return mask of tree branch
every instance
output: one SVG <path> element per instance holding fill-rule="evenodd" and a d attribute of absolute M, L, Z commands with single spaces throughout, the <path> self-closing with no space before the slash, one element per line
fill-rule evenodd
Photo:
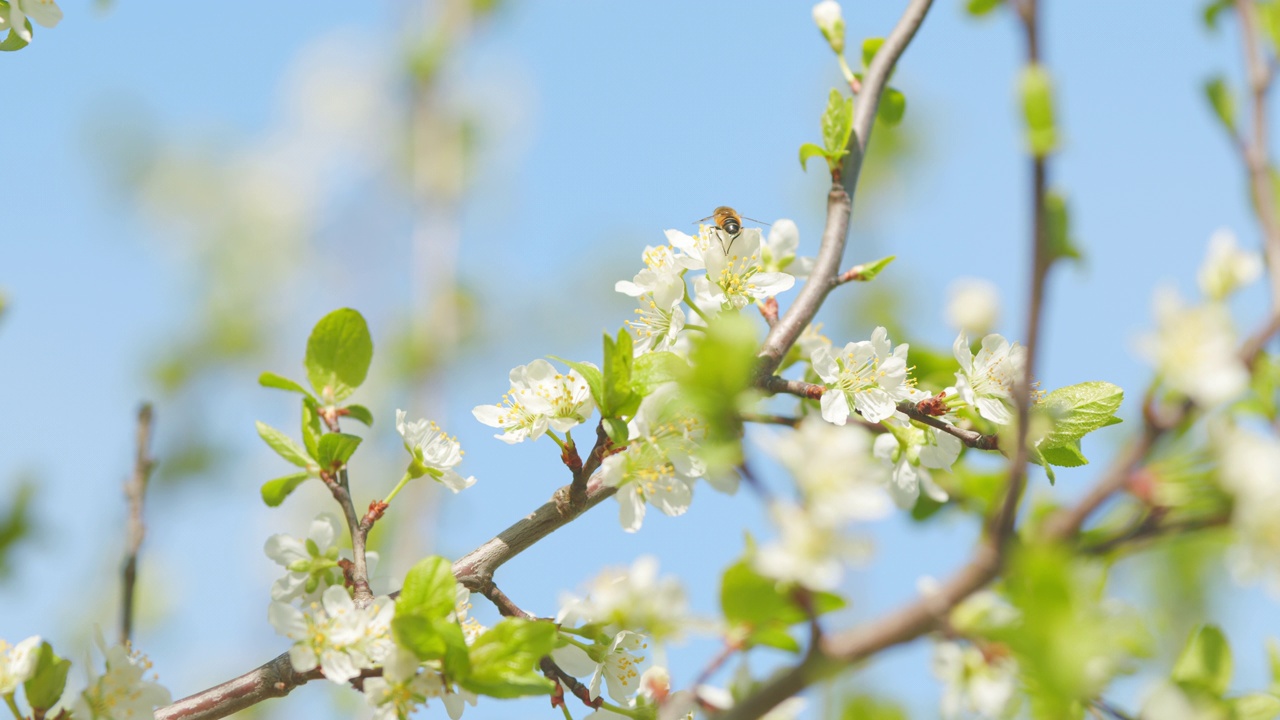
<path fill-rule="evenodd" d="M 1245 67 L 1250 89 L 1251 119 L 1251 133 L 1239 144 L 1248 173 L 1251 195 L 1264 238 L 1263 249 L 1266 258 L 1271 289 L 1272 313 L 1280 313 L 1280 223 L 1278 219 L 1271 174 L 1267 109 L 1268 96 L 1274 77 L 1273 69 L 1259 42 L 1259 26 L 1256 7 L 1252 0 L 1234 0 L 1242 35 Z"/>
<path fill-rule="evenodd" d="M 881 96 L 892 70 L 919 28 L 932 4 L 932 0 L 912 0 L 894 29 L 885 40 L 869 66 L 862 82 L 855 111 L 844 183 L 835 179 L 828 195 L 827 217 L 819 251 L 809 278 L 788 310 L 772 327 L 762 346 L 759 373 L 762 382 L 776 371 L 789 349 L 816 314 L 828 294 L 837 284 L 837 278 L 847 239 L 852 202 Z"/>
<path fill-rule="evenodd" d="M 122 597 L 120 643 L 125 646 L 131 642 L 138 555 L 145 536 L 144 512 L 144 498 L 154 463 L 149 454 L 153 417 L 153 407 L 148 403 L 144 403 L 138 408 L 135 448 L 135 464 L 133 474 L 124 487 L 129 509 L 126 555 L 122 573 Z"/>

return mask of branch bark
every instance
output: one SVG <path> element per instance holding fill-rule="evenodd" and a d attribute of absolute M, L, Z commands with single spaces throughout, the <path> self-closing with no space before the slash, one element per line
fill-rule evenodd
<path fill-rule="evenodd" d="M 153 417 L 153 409 L 150 403 L 143 403 L 138 409 L 135 448 L 135 462 L 133 474 L 124 489 L 128 501 L 129 513 L 126 556 L 122 572 L 122 599 L 120 639 L 121 644 L 129 644 L 132 635 L 138 555 L 145 536 L 144 507 L 145 494 L 155 462 L 150 456 L 150 451 Z"/>

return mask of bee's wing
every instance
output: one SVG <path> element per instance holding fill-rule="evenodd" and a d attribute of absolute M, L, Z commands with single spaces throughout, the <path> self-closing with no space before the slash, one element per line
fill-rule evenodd
<path fill-rule="evenodd" d="M 766 222 L 744 216 L 741 216 L 743 220 L 747 220 L 767 226 L 771 226 L 771 223 Z"/>
<path fill-rule="evenodd" d="M 714 218 L 714 213 L 713 215 L 705 217 L 690 224 L 698 224 L 703 223 Z"/>

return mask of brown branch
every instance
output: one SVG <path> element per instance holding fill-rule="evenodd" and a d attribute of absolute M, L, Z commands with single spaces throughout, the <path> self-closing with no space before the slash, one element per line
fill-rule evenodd
<path fill-rule="evenodd" d="M 777 323 L 773 324 L 763 344 L 758 372 L 761 384 L 776 371 L 789 349 L 812 320 L 828 294 L 835 286 L 846 244 L 852 203 L 882 92 L 895 65 L 923 22 L 933 0 L 912 0 L 900 20 L 879 49 L 864 76 L 858 97 L 843 184 L 835 178 L 828 195 L 827 217 L 819 251 L 809 278 L 799 292 L 796 299 Z"/>
<path fill-rule="evenodd" d="M 135 462 L 133 474 L 124 487 L 129 510 L 126 551 L 126 557 L 123 568 L 120 643 L 125 646 L 130 643 L 132 634 L 138 555 L 145 536 L 145 527 L 143 516 L 145 494 L 155 462 L 149 455 L 153 420 L 153 407 L 148 403 L 144 403 L 138 408 L 135 447 Z"/>
<path fill-rule="evenodd" d="M 1252 0 L 1234 0 L 1243 40 L 1244 61 L 1250 89 L 1251 119 L 1251 133 L 1239 145 L 1248 173 L 1251 194 L 1264 238 L 1263 249 L 1266 257 L 1270 282 L 1273 313 L 1280 313 L 1280 218 L 1278 218 L 1271 175 L 1267 109 L 1268 96 L 1274 77 L 1274 72 L 1259 42 L 1259 25 L 1256 6 Z"/>

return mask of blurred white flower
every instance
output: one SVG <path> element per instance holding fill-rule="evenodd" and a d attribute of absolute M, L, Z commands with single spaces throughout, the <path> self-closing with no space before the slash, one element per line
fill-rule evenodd
<path fill-rule="evenodd" d="M 637 629 L 659 641 L 676 638 L 691 622 L 686 594 L 678 578 L 674 576 L 658 577 L 658 560 L 651 556 L 641 556 L 628 568 L 607 568 L 589 583 L 586 596 L 563 595 L 556 622 L 564 625 L 601 624 L 618 629 L 627 628 Z"/>
<path fill-rule="evenodd" d="M 906 359 L 908 350 L 907 343 L 892 349 L 885 327 L 876 327 L 869 341 L 849 342 L 838 356 L 831 348 L 819 346 L 812 351 L 812 366 L 827 388 L 820 401 L 823 419 L 838 425 L 844 425 L 855 410 L 868 422 L 879 422 L 893 415 L 898 401 L 906 398 L 908 387 Z"/>
<path fill-rule="evenodd" d="M 1216 231 L 1210 238 L 1207 254 L 1197 276 L 1201 290 L 1209 300 L 1223 300 L 1237 289 L 1251 283 L 1260 277 L 1263 271 L 1263 263 L 1260 253 L 1248 251 L 1239 248 L 1235 234 L 1228 229 L 1223 228 Z"/>
<path fill-rule="evenodd" d="M 38 636 L 31 636 L 15 645 L 11 645 L 0 639 L 0 696 L 15 692 L 18 687 L 31 678 L 35 671 L 42 639 Z"/>
<path fill-rule="evenodd" d="M 411 477 L 430 476 L 456 493 L 473 485 L 476 481 L 474 477 L 463 478 L 453 468 L 461 462 L 463 454 L 457 439 L 447 435 L 433 422 L 422 420 L 406 422 L 406 412 L 398 409 L 396 426 L 404 441 L 404 446 L 413 458 L 408 471 Z"/>
<path fill-rule="evenodd" d="M 784 272 L 799 280 L 806 279 L 811 272 L 814 260 L 807 257 L 797 257 L 799 242 L 799 230 L 792 220 L 783 218 L 774 222 L 769 232 L 768 239 L 761 245 L 761 264 L 764 271 Z"/>
<path fill-rule="evenodd" d="M 80 694 L 74 704 L 73 715 L 80 720 L 152 720 L 155 708 L 171 703 L 171 696 L 168 690 L 158 683 L 143 679 L 143 674 L 151 668 L 151 663 L 142 655 L 130 652 L 124 646 L 116 645 L 104 650 L 106 670 L 100 677 L 91 668 L 89 686 Z"/>
<path fill-rule="evenodd" d="M 962 369 L 956 374 L 956 389 L 963 402 L 975 407 L 982 417 L 996 424 L 1004 425 L 1013 422 L 1014 401 L 1013 396 L 1014 388 L 1025 372 L 1026 348 L 1015 343 L 1010 343 L 1001 335 L 991 334 L 984 337 L 979 352 L 975 355 L 971 352 L 967 335 L 961 332 L 953 344 L 953 352 Z"/>
<path fill-rule="evenodd" d="M 844 563 L 864 560 L 868 554 L 867 545 L 845 535 L 839 525 L 833 523 L 801 506 L 776 500 L 770 506 L 770 514 L 778 533 L 778 538 L 761 546 L 751 560 L 757 572 L 780 581 L 794 582 L 812 590 L 834 590 L 842 579 Z"/>
<path fill-rule="evenodd" d="M 996 327 L 999 315 L 999 301 L 998 290 L 994 284 L 986 280 L 975 278 L 962 278 L 953 282 L 948 289 L 948 300 L 946 310 L 947 322 L 958 331 L 970 336 L 984 336 Z"/>
<path fill-rule="evenodd" d="M 1234 498 L 1231 521 L 1235 541 L 1228 554 L 1228 564 L 1238 582 L 1247 583 L 1266 576 L 1271 593 L 1280 598 L 1280 524 L 1275 521 L 1280 515 L 1280 440 L 1270 435 L 1264 436 L 1238 427 L 1214 428 L 1212 436 L 1220 463 L 1219 482 Z"/>
<path fill-rule="evenodd" d="M 344 584 L 344 573 L 337 560 L 350 555 L 349 551 L 340 550 L 334 543 L 343 533 L 339 519 L 331 513 L 322 513 L 311 521 L 307 537 L 303 540 L 284 534 L 275 534 L 269 537 L 264 547 L 266 556 L 285 569 L 287 573 L 272 584 L 271 599 L 286 602 L 298 598 L 307 603 L 318 600 L 327 587 Z M 371 551 L 365 554 L 370 575 L 378 560 L 378 553 Z"/>
<path fill-rule="evenodd" d="M 844 53 L 844 36 L 845 28 L 840 5 L 834 0 L 823 0 L 814 6 L 812 12 L 814 21 L 836 54 Z"/>
<path fill-rule="evenodd" d="M 941 712 L 943 719 L 959 718 L 963 713 L 974 713 L 983 718 L 997 720 L 1011 716 L 1016 707 L 1015 700 L 1017 665 L 1009 656 L 988 659 L 978 648 L 947 641 L 936 644 L 933 663 L 934 674 L 944 685 Z"/>
<path fill-rule="evenodd" d="M 276 600 L 269 605 L 268 620 L 277 632 L 295 642 L 289 651 L 291 663 L 297 672 L 308 672 L 319 666 L 328 680 L 343 685 L 363 669 L 370 669 L 382 663 L 394 646 L 390 633 L 390 623 L 394 614 L 395 602 L 384 596 L 376 597 L 366 608 L 357 608 L 344 587 L 333 586 L 324 591 L 321 603 L 312 603 L 304 610 Z"/>
<path fill-rule="evenodd" d="M 792 474 L 810 511 L 832 524 L 853 520 L 870 520 L 885 516 L 892 509 L 883 487 L 888 478 L 883 466 L 872 457 L 872 435 L 862 428 L 834 426 L 813 415 L 803 419 L 794 432 L 778 435 L 763 445 Z"/>
<path fill-rule="evenodd" d="M 936 502 L 946 502 L 949 498 L 948 494 L 934 482 L 927 468 L 949 469 L 960 453 L 961 443 L 956 437 L 933 428 L 922 429 L 910 423 L 894 424 L 892 432 L 880 435 L 874 440 L 874 455 L 892 469 L 888 485 L 890 494 L 899 508 L 908 509 L 914 507 L 921 491 Z"/>
<path fill-rule="evenodd" d="M 1249 376 L 1243 362 L 1237 355 L 1237 343 L 1230 315 L 1225 307 L 1216 302 L 1194 307 L 1185 305 L 1173 288 L 1161 288 L 1155 295 L 1154 304 L 1157 326 L 1155 332 L 1140 339 L 1138 349 L 1154 367 L 1161 379 L 1171 387 L 1206 408 L 1235 399 L 1247 388 Z"/>
<path fill-rule="evenodd" d="M 9 28 L 24 41 L 31 42 L 33 36 L 31 31 L 25 21 L 29 18 L 44 27 L 53 28 L 60 22 L 63 17 L 62 11 L 54 0 L 9 0 L 8 8 L 0 8 L 0 29 Z"/>

